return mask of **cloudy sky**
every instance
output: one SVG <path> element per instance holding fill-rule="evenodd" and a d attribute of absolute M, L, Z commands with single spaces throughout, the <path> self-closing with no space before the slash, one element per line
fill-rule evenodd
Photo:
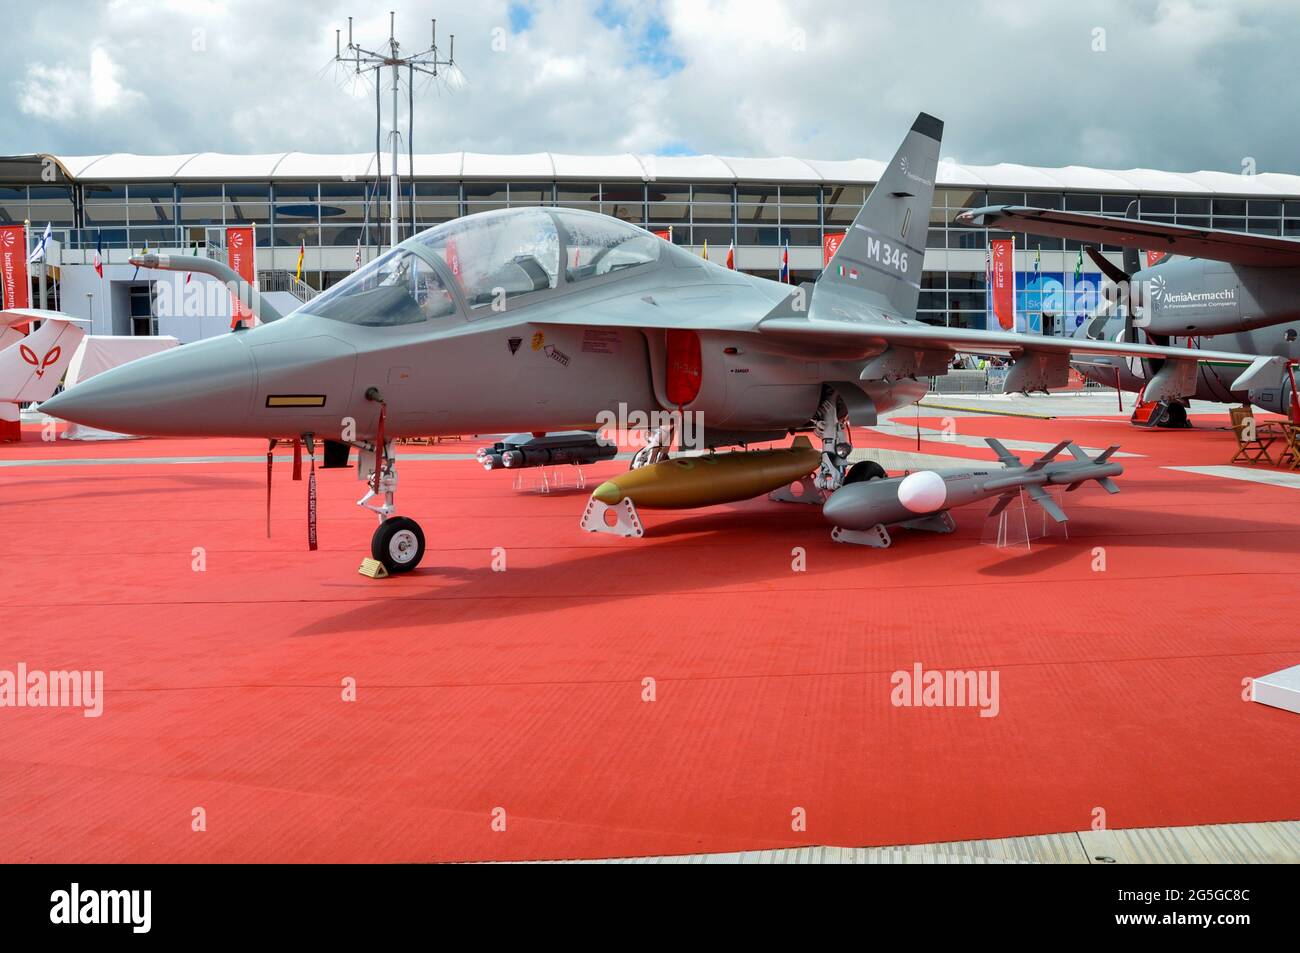
<path fill-rule="evenodd" d="M 0 153 L 358 152 L 374 149 L 374 88 L 332 63 L 336 30 L 353 13 L 357 41 L 376 49 L 388 35 L 388 8 L 396 9 L 398 38 L 411 50 L 428 46 L 429 15 L 438 15 L 440 43 L 453 31 L 460 77 L 417 84 L 415 151 L 698 153 L 888 158 L 917 110 L 932 112 L 948 123 L 943 154 L 960 162 L 1240 171 L 1248 156 L 1260 171 L 1300 172 L 1300 131 L 1293 105 L 1296 56 L 1300 54 L 1300 5 L 1270 0 L 1091 0 L 1087 3 L 1040 0 L 555 0 L 406 2 L 239 0 L 48 0 L 7 18 L 0 80 L 6 99 L 0 131 Z"/>

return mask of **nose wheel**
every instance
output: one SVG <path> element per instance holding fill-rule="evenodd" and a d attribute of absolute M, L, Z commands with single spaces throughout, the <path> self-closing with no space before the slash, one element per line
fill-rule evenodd
<path fill-rule="evenodd" d="M 410 518 L 397 516 L 386 519 L 380 523 L 372 537 L 371 546 L 372 557 L 382 563 L 390 574 L 409 572 L 418 566 L 425 552 L 425 540 L 423 532 L 418 523 Z"/>

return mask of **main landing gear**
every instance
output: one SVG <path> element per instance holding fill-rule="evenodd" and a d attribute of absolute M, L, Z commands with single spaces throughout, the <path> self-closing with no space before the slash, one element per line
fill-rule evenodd
<path fill-rule="evenodd" d="M 848 458 L 853 449 L 847 407 L 838 395 L 827 389 L 812 422 L 815 436 L 821 443 L 821 464 L 816 472 L 805 477 L 791 487 L 784 487 L 768 495 L 772 501 L 820 504 L 833 492 L 845 483 L 853 481 L 849 474 L 861 467 L 865 461 L 849 467 Z"/>
<path fill-rule="evenodd" d="M 356 504 L 375 513 L 380 523 L 372 536 L 371 553 L 373 559 L 381 563 L 389 574 L 409 572 L 418 566 L 425 552 L 425 538 L 419 523 L 407 517 L 392 515 L 395 509 L 394 501 L 397 484 L 396 462 L 392 454 L 392 441 L 385 441 L 382 446 L 382 458 L 376 461 L 375 446 L 359 445 L 361 456 L 359 464 L 364 469 L 369 462 L 368 491 Z M 369 501 L 381 495 L 384 503 L 374 504 Z"/>

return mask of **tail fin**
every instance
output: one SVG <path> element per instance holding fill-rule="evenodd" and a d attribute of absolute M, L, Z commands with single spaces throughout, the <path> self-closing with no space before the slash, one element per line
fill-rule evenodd
<path fill-rule="evenodd" d="M 43 322 L 38 329 L 0 352 L 0 401 L 20 403 L 46 400 L 52 395 L 63 377 L 84 335 L 78 324 L 82 322 L 54 312 L 43 312 L 35 316 Z M 20 312 L 7 311 L 0 314 L 0 321 L 11 318 Z"/>
<path fill-rule="evenodd" d="M 943 126 L 941 121 L 925 113 L 920 113 L 816 284 L 818 292 L 833 289 L 841 293 L 831 296 L 843 304 L 854 300 L 850 292 L 864 292 L 877 299 L 870 303 L 903 318 L 915 318 Z M 814 292 L 812 308 L 816 309 L 817 297 Z"/>
<path fill-rule="evenodd" d="M 1100 464 L 1106 462 L 1114 453 L 1120 449 L 1120 445 L 1111 445 L 1092 462 Z"/>
<path fill-rule="evenodd" d="M 1060 442 L 1050 449 L 1042 456 L 1033 462 L 1029 468 L 1030 472 L 1038 471 L 1054 460 L 1057 455 L 1071 445 L 1071 441 L 1065 440 Z"/>

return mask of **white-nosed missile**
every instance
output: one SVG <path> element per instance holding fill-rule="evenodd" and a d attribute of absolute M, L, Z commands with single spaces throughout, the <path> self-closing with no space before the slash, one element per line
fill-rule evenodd
<path fill-rule="evenodd" d="M 837 527 L 833 538 L 881 546 L 888 545 L 889 537 L 883 528 L 894 525 L 950 531 L 953 525 L 945 513 L 951 508 L 997 496 L 998 502 L 990 513 L 997 514 L 1023 490 L 1058 523 L 1068 518 L 1043 487 L 1050 485 L 1066 485 L 1070 491 L 1093 479 L 1111 494 L 1119 490 L 1110 478 L 1122 474 L 1122 465 L 1108 461 L 1118 447 L 1112 447 L 1093 459 L 1070 441 L 1062 441 L 1045 455 L 1027 466 L 991 437 L 988 442 L 1005 466 L 1001 468 L 925 470 L 902 476 L 846 484 L 834 492 L 823 506 L 823 516 Z M 1058 453 L 1068 449 L 1073 459 L 1053 463 Z"/>

